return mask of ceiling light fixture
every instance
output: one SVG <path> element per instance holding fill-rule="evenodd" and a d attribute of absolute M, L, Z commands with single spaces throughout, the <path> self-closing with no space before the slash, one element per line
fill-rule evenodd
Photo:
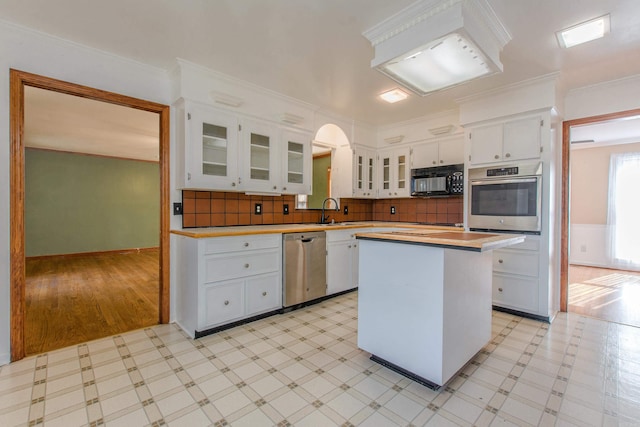
<path fill-rule="evenodd" d="M 610 15 L 608 14 L 603 16 L 587 21 L 581 23 L 555 33 L 559 44 L 562 48 L 568 48 L 600 38 L 601 38 L 610 31 Z"/>
<path fill-rule="evenodd" d="M 401 101 L 407 98 L 409 95 L 405 92 L 400 89 L 396 88 L 385 92 L 379 95 L 380 98 L 389 103 L 393 103 Z"/>
<path fill-rule="evenodd" d="M 375 49 L 375 56 L 370 65 L 415 93 L 423 96 L 435 91 L 454 86 L 479 77 L 502 71 L 502 65 L 499 59 L 500 52 L 511 37 L 498 19 L 486 0 L 420 0 L 372 28 L 363 33 Z"/>

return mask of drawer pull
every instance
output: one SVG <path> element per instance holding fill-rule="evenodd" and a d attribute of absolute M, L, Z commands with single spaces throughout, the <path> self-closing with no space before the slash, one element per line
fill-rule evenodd
<path fill-rule="evenodd" d="M 356 248 L 358 246 L 355 244 L 354 243 L 353 248 Z"/>
<path fill-rule="evenodd" d="M 503 288 L 498 288 L 499 293 L 500 292 L 503 292 Z"/>
<path fill-rule="evenodd" d="M 273 190 L 276 190 L 277 188 L 277 186 L 273 186 Z"/>
<path fill-rule="evenodd" d="M 264 290 L 262 293 L 262 296 L 266 296 L 267 294 L 266 290 L 265 292 Z"/>
<path fill-rule="evenodd" d="M 506 153 L 505 156 L 506 158 L 510 158 L 511 156 L 511 154 L 510 153 Z"/>
<path fill-rule="evenodd" d="M 249 268 L 250 265 L 247 263 L 243 266 L 246 268 Z"/>
<path fill-rule="evenodd" d="M 234 183 L 233 181 L 231 184 L 232 187 L 235 187 L 236 185 L 235 181 Z"/>
<path fill-rule="evenodd" d="M 348 244 L 348 248 L 351 248 L 353 246 L 349 245 Z"/>
<path fill-rule="evenodd" d="M 499 155 L 496 154 L 494 157 L 494 159 L 499 159 Z"/>
<path fill-rule="evenodd" d="M 229 305 L 230 302 L 227 300 L 225 300 L 224 303 L 225 306 Z"/>
<path fill-rule="evenodd" d="M 244 244 L 244 247 L 248 247 L 249 245 L 248 241 L 247 243 L 246 241 Z"/>
<path fill-rule="evenodd" d="M 504 260 L 500 259 L 497 261 L 501 264 L 504 262 L 502 261 Z"/>

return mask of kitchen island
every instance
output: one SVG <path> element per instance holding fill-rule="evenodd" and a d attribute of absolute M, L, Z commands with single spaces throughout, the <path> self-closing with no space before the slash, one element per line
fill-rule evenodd
<path fill-rule="evenodd" d="M 448 382 L 491 338 L 492 284 L 492 250 L 522 242 L 526 236 L 500 234 L 414 230 L 378 233 L 358 233 L 359 244 L 358 347 L 372 354 L 372 359 L 435 390 Z"/>

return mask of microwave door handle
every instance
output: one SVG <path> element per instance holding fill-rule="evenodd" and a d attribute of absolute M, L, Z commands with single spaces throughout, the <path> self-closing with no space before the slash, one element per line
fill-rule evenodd
<path fill-rule="evenodd" d="M 482 185 L 499 184 L 522 183 L 533 183 L 537 182 L 539 178 L 535 177 L 527 178 L 505 179 L 485 180 L 470 180 L 471 185 Z"/>

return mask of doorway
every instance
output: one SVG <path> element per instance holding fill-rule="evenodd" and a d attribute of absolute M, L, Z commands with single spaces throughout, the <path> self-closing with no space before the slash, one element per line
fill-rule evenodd
<path fill-rule="evenodd" d="M 24 123 L 25 87 L 33 87 L 131 108 L 158 114 L 159 132 L 159 151 L 158 156 L 160 180 L 159 234 L 158 265 L 158 308 L 157 319 L 159 323 L 167 323 L 169 319 L 169 171 L 169 106 L 155 103 L 28 73 L 16 70 L 10 70 L 11 91 L 10 96 L 10 119 L 11 165 L 10 177 L 11 203 L 10 209 L 11 225 L 10 231 L 11 285 L 11 360 L 15 361 L 25 357 L 25 293 L 26 289 L 25 266 L 25 156 Z"/>
<path fill-rule="evenodd" d="M 572 136 L 572 130 L 577 133 L 589 125 L 591 130 L 595 130 L 594 126 L 628 123 L 630 119 L 640 115 L 640 109 L 567 121 L 563 123 L 561 253 L 561 310 L 574 312 L 615 322 L 640 326 L 640 321 L 633 308 L 640 299 L 640 277 L 637 272 L 627 270 L 624 265 L 615 262 L 611 254 L 615 253 L 612 235 L 612 216 L 616 211 L 611 196 L 616 190 L 610 187 L 610 158 L 615 157 L 615 152 L 629 151 L 624 147 L 613 145 L 603 148 L 586 139 Z M 574 188 L 574 178 L 579 182 L 586 178 L 589 183 L 587 189 L 579 186 Z M 573 151 L 571 140 L 577 141 L 573 146 L 583 148 Z M 598 193 L 602 202 L 596 203 Z M 600 179 L 595 175 L 600 168 Z"/>

